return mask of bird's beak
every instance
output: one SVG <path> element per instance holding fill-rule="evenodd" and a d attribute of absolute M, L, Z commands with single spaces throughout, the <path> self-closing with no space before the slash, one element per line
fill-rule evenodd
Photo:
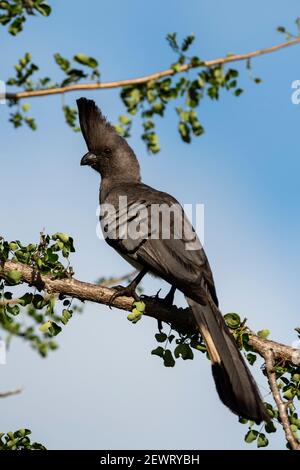
<path fill-rule="evenodd" d="M 97 157 L 92 153 L 91 152 L 87 152 L 82 158 L 80 164 L 82 166 L 87 165 L 91 166 L 96 160 Z"/>

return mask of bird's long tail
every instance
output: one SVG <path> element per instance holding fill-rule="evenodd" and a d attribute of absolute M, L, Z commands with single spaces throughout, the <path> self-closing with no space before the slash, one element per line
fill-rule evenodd
<path fill-rule="evenodd" d="M 264 420 L 268 421 L 270 418 L 260 396 L 257 386 L 235 342 L 233 337 L 228 329 L 221 313 L 210 298 L 206 306 L 204 306 L 187 297 L 186 298 L 188 303 L 191 308 L 201 334 L 206 344 L 207 350 L 212 363 L 212 371 L 216 386 L 217 391 L 222 402 L 236 414 L 259 423 Z"/>

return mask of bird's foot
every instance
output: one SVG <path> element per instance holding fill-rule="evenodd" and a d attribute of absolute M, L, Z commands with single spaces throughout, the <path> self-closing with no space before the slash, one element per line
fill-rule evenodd
<path fill-rule="evenodd" d="M 113 286 L 112 288 L 117 292 L 114 292 L 110 298 L 108 304 L 109 307 L 111 308 L 114 301 L 117 297 L 125 296 L 128 297 L 132 297 L 136 300 L 134 301 L 140 301 L 139 297 L 136 292 L 136 286 L 134 285 L 129 284 L 129 285 L 125 287 L 121 285 Z"/>

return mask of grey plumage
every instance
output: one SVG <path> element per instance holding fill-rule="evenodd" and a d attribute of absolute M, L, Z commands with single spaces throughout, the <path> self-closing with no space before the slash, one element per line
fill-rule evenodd
<path fill-rule="evenodd" d="M 141 182 L 139 164 L 133 151 L 125 140 L 117 134 L 113 127 L 107 122 L 93 101 L 82 98 L 77 101 L 81 128 L 90 152 L 80 161 L 84 165 L 89 165 L 101 174 L 100 204 L 108 208 L 102 218 L 102 228 L 107 237 L 106 241 L 129 262 L 140 269 L 146 269 L 165 280 L 184 294 L 207 347 L 212 364 L 212 370 L 219 397 L 234 413 L 257 422 L 268 420 L 268 414 L 263 404 L 257 387 L 218 308 L 218 301 L 212 273 L 205 253 L 197 236 L 178 202 L 170 195 L 150 187 Z M 163 203 L 168 207 L 177 207 L 170 219 L 170 238 L 164 238 L 160 227 L 157 236 L 153 236 L 153 227 L 149 224 L 135 237 L 130 236 L 130 228 L 143 221 L 147 214 L 150 221 L 152 207 Z M 119 208 L 120 197 L 126 197 L 128 213 Z M 186 229 L 181 237 L 177 237 L 178 227 L 184 222 Z M 193 250 L 186 249 L 187 243 L 193 243 Z M 127 233 L 122 234 L 127 221 Z"/>

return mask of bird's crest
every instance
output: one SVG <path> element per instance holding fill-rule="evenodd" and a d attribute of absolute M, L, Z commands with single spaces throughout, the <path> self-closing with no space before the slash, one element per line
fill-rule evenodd
<path fill-rule="evenodd" d="M 106 119 L 103 115 L 100 109 L 98 108 L 93 100 L 89 100 L 85 98 L 81 98 L 77 100 L 77 104 L 79 113 L 80 126 L 89 151 L 93 152 L 100 148 L 110 135 L 115 135 L 117 134 L 115 129 Z"/>

